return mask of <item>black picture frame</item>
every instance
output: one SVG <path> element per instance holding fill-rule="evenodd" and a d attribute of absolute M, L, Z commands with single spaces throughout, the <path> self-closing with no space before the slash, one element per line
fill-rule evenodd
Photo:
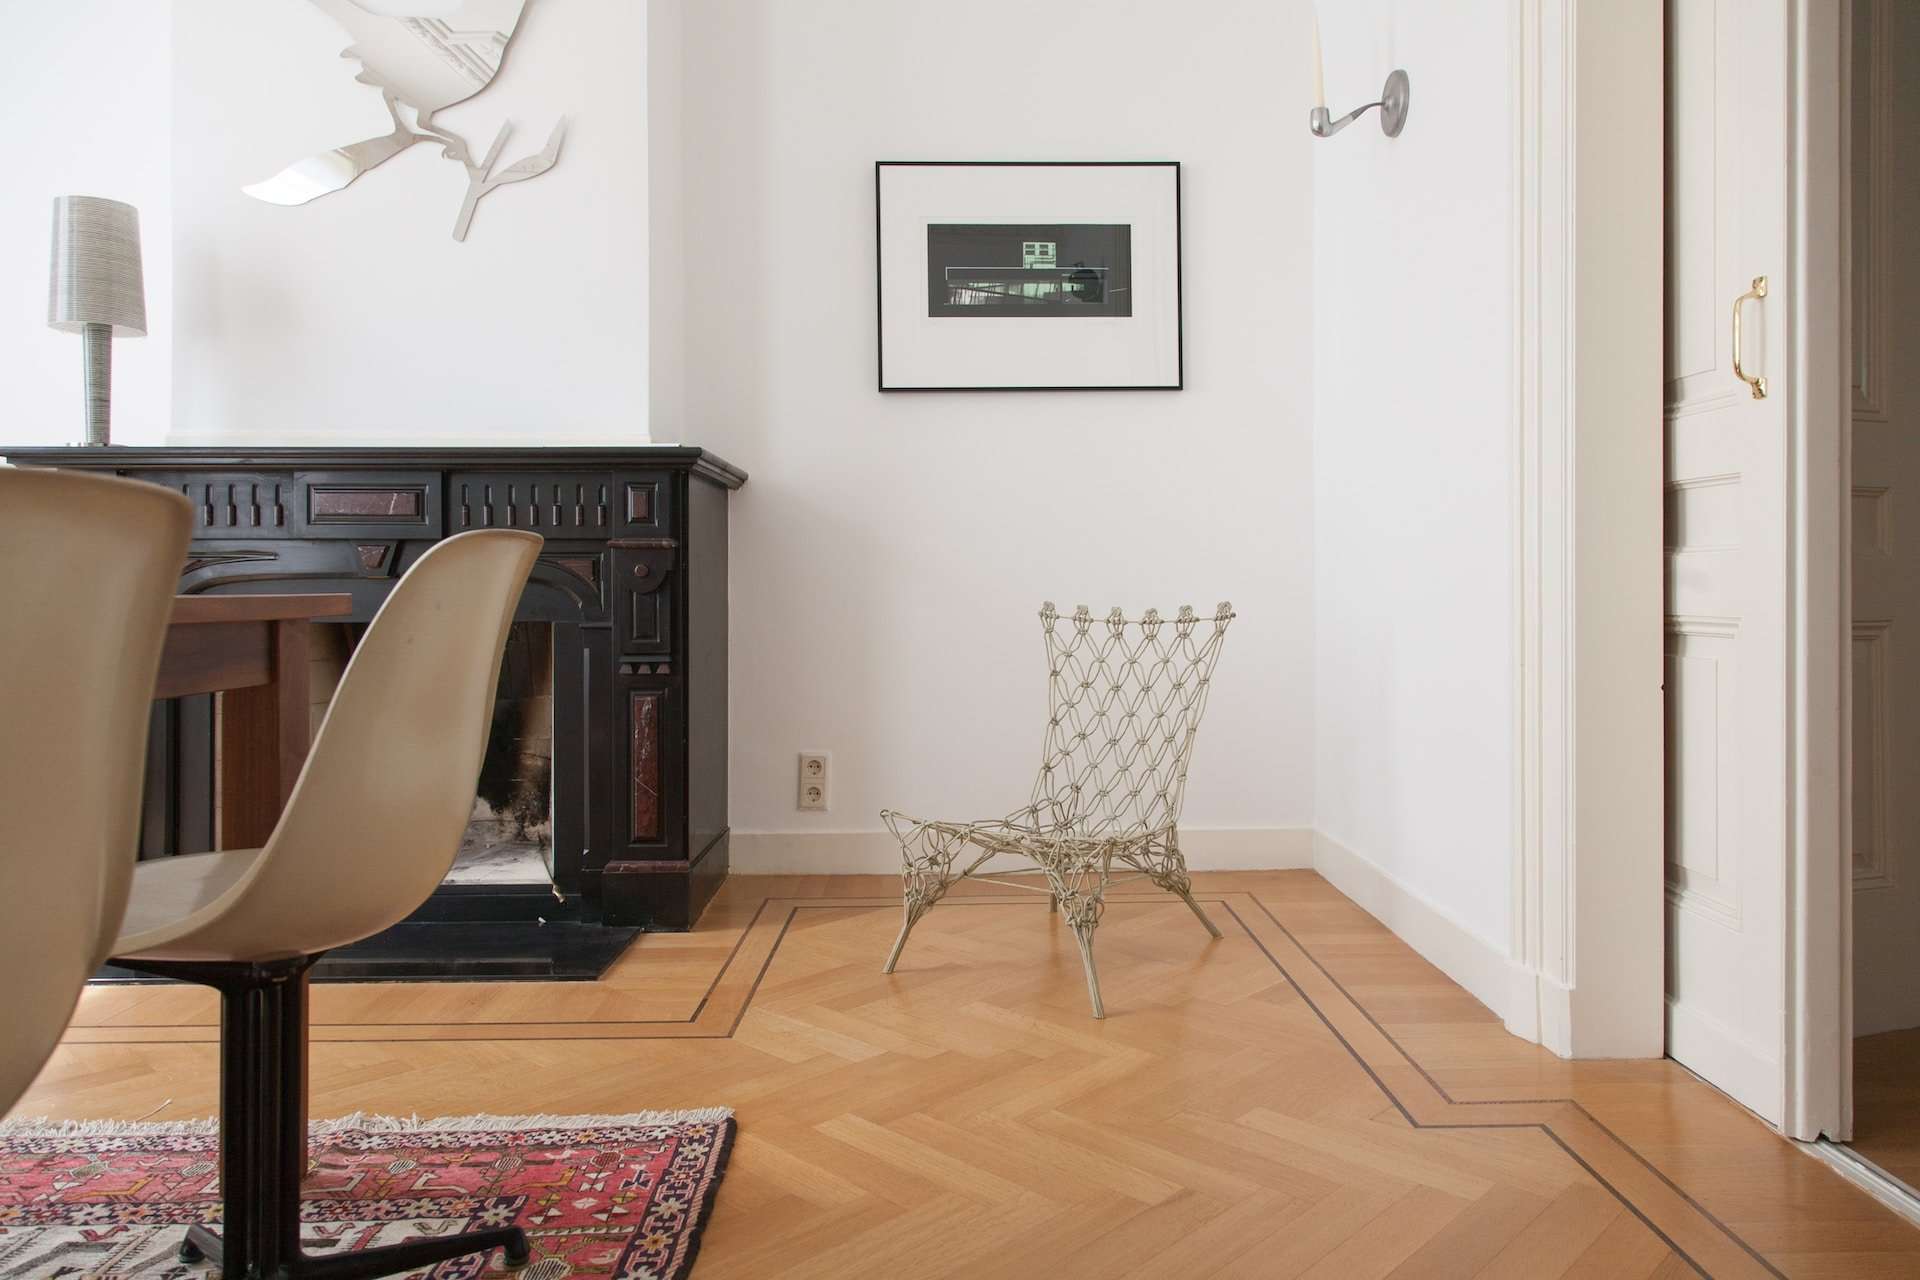
<path fill-rule="evenodd" d="M 875 207 L 876 386 L 883 393 L 940 392 L 1178 391 L 1184 389 L 1184 273 L 1182 231 L 1181 163 L 1177 161 L 1161 160 L 1105 161 L 988 161 L 876 160 L 874 172 Z M 886 355 L 886 276 L 887 232 L 885 198 L 885 174 L 891 168 L 1159 168 L 1169 171 L 1172 184 L 1172 207 L 1174 374 L 1171 382 L 1140 383 L 972 385 L 889 385 Z"/>

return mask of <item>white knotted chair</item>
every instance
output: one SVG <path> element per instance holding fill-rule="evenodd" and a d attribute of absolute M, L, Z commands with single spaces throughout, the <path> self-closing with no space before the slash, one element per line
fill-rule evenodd
<path fill-rule="evenodd" d="M 1172 621 L 1151 610 L 1131 620 L 1118 609 L 1096 620 L 1084 605 L 1064 619 L 1048 601 L 1040 612 L 1049 664 L 1050 707 L 1040 768 L 1029 804 L 1001 819 L 970 822 L 928 821 L 887 809 L 880 815 L 903 845 L 904 920 L 882 972 L 893 973 L 912 928 L 956 880 L 972 877 L 1013 888 L 1046 892 L 1076 934 L 1095 1018 L 1105 1017 L 1092 947 L 1108 887 L 1145 878 L 1183 899 L 1215 939 L 1222 935 L 1194 899 L 1177 829 L 1191 752 L 1232 611 L 1224 602 L 1209 619 L 1184 606 Z M 978 876 L 985 865 L 1001 855 L 1031 862 L 1047 879 L 1047 888 Z"/>

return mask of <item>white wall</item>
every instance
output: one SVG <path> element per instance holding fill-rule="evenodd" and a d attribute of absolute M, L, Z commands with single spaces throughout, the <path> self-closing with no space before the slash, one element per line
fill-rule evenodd
<path fill-rule="evenodd" d="M 648 0 L 648 171 L 650 256 L 648 266 L 649 294 L 649 419 L 660 442 L 677 442 L 684 439 L 687 364 L 685 335 L 686 275 L 685 215 L 684 33 L 682 0 Z"/>
<path fill-rule="evenodd" d="M 39 444 L 77 441 L 84 436 L 80 339 L 45 326 L 52 198 L 66 193 L 104 196 L 130 202 L 140 209 L 149 336 L 114 344 L 114 438 L 131 443 L 159 441 L 168 424 L 172 350 L 171 297 L 169 18 L 166 7 L 143 0 L 64 2 L 11 5 L 0 47 L 0 121 L 6 121 L 6 179 L 0 183 L 0 382 L 6 388 L 6 408 L 0 416 L 0 441 Z"/>
<path fill-rule="evenodd" d="M 982 0 L 962 7 L 877 0 L 703 0 L 685 7 L 686 438 L 712 447 L 753 473 L 733 502 L 733 822 L 736 832 L 875 831 L 883 805 L 957 816 L 995 815 L 1024 802 L 1036 763 L 1046 695 L 1036 612 L 1041 601 L 1136 608 L 1232 600 L 1239 610 L 1194 762 L 1186 826 L 1260 831 L 1306 827 L 1311 821 L 1311 179 L 1305 127 L 1308 13 L 1300 1 L 1220 0 L 1184 5 Z M 880 394 L 875 389 L 873 164 L 878 159 L 1175 159 L 1183 162 L 1186 390 L 1172 393 Z M 795 811 L 795 753 L 805 748 L 833 752 L 832 810 L 816 816 Z M 898 864 L 880 841 L 819 841 L 818 852 L 882 870 Z M 1286 855 L 1279 836 L 1266 843 L 1265 866 Z"/>
<path fill-rule="evenodd" d="M 1361 0 L 1322 7 L 1329 104 L 1336 115 L 1374 97 L 1390 68 L 1409 69 L 1411 117 L 1399 139 L 1386 140 L 1371 115 L 1314 150 L 1315 439 L 1314 443 L 1315 819 L 1326 847 L 1317 862 L 1359 872 L 1335 883 L 1390 889 L 1475 938 L 1493 966 L 1509 953 L 1515 834 L 1515 444 L 1514 5 L 1502 0 L 1422 6 Z"/>
<path fill-rule="evenodd" d="M 629 0 L 538 0 L 528 6 L 499 77 L 478 96 L 439 115 L 483 154 L 503 118 L 516 122 L 501 165 L 539 151 L 558 115 L 572 117 L 559 163 L 548 173 L 483 198 L 465 244 L 450 237 L 465 188 L 465 171 L 429 145 L 416 146 L 337 193 L 293 209 L 264 204 L 239 190 L 301 158 L 390 130 L 378 93 L 353 81 L 358 65 L 338 56 L 347 41 L 318 9 L 306 3 L 199 0 L 173 6 L 174 243 L 180 284 L 175 310 L 174 439 L 265 442 L 510 440 L 517 443 L 644 442 L 648 433 L 647 11 Z"/>

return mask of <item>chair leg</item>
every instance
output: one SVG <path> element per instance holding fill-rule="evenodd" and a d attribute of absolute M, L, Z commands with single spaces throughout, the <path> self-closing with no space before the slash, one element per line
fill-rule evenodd
<path fill-rule="evenodd" d="M 1213 938 L 1219 939 L 1223 936 L 1220 930 L 1191 895 L 1191 884 L 1182 853 L 1176 844 L 1169 844 L 1158 860 L 1157 867 L 1144 868 L 1152 882 L 1183 900 Z"/>
<path fill-rule="evenodd" d="M 1093 951 L 1093 936 L 1097 922 L 1083 925 L 1077 924 L 1072 927 L 1080 950 L 1089 993 L 1092 1015 L 1096 1019 L 1104 1019 L 1105 1014 Z"/>
<path fill-rule="evenodd" d="M 882 974 L 891 974 L 895 972 L 896 966 L 912 929 L 930 904 L 920 904 L 909 899 L 903 907 L 903 920 L 900 930 L 883 966 Z"/>
<path fill-rule="evenodd" d="M 1072 873 L 1072 881 L 1052 867 L 1045 867 L 1053 902 L 1063 911 L 1080 951 L 1094 1019 L 1104 1019 L 1105 1013 L 1093 951 L 1094 935 L 1104 910 L 1104 894 L 1108 879 L 1105 867 Z M 1091 890 L 1082 887 L 1085 877 L 1098 879 Z"/>
<path fill-rule="evenodd" d="M 190 1228 L 178 1252 L 182 1261 L 217 1260 L 226 1276 L 355 1280 L 416 1270 L 449 1259 L 504 1247 L 509 1268 L 526 1264 L 531 1249 L 520 1227 L 497 1228 L 435 1239 L 411 1241 L 324 1258 L 308 1258 L 299 1251 L 301 1189 L 307 1166 L 308 973 L 317 955 L 260 963 L 232 964 L 117 962 L 140 970 L 214 986 L 222 996 L 221 1163 L 223 1226 L 220 1234 L 200 1225 Z"/>
<path fill-rule="evenodd" d="M 1214 939 L 1219 939 L 1223 937 L 1221 930 L 1215 925 L 1197 902 L 1191 895 L 1191 891 L 1182 889 L 1178 894 L 1186 903 Z"/>
<path fill-rule="evenodd" d="M 950 859 L 936 855 L 916 857 L 910 852 L 905 852 L 902 874 L 903 886 L 903 917 L 902 926 L 882 969 L 883 974 L 893 974 L 911 931 L 923 915 L 943 897 L 951 882 Z"/>

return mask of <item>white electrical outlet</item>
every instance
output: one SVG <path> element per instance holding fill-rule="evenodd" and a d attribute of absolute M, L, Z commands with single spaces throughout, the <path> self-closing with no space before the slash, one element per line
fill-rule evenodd
<path fill-rule="evenodd" d="M 827 811 L 829 802 L 830 754 L 825 752 L 801 752 L 798 758 L 798 785 L 797 808 L 804 811 Z"/>

